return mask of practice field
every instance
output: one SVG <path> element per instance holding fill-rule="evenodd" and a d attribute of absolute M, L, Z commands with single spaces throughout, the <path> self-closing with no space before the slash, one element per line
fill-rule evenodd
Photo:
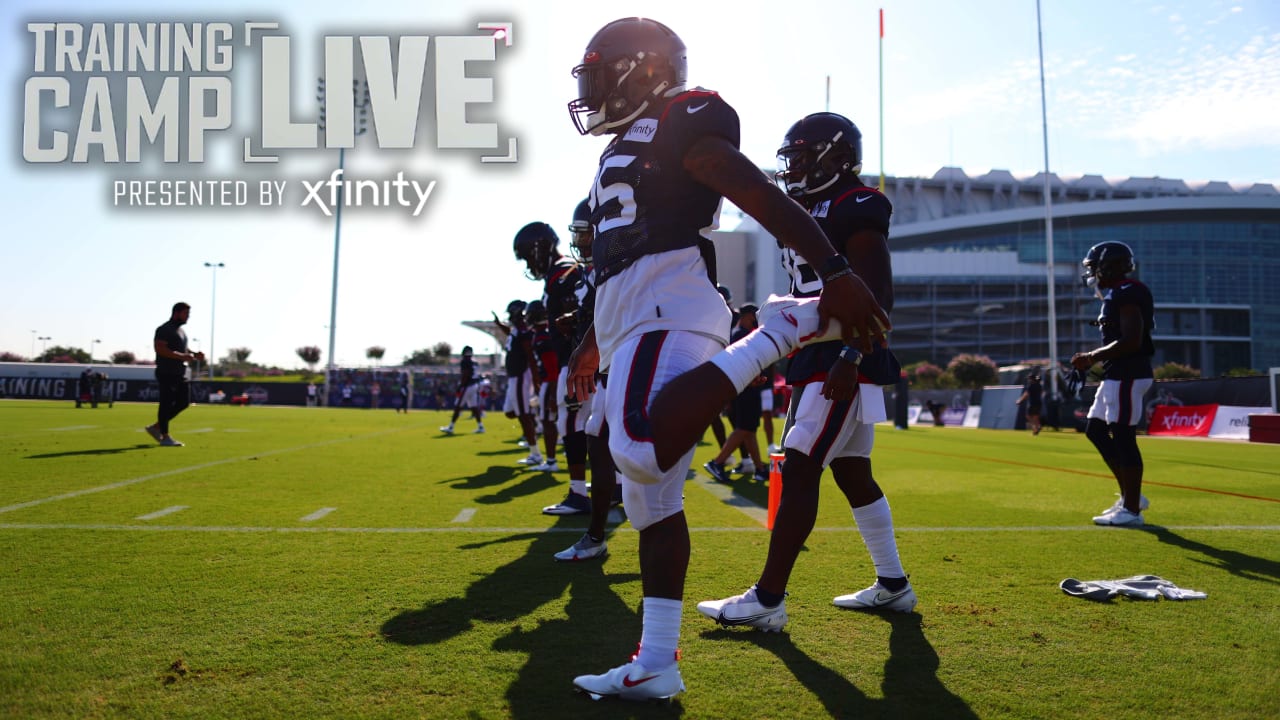
<path fill-rule="evenodd" d="M 769 536 L 763 525 L 766 487 L 743 480 L 734 488 L 710 483 L 700 470 L 684 491 L 693 545 L 684 612 L 682 673 L 689 690 L 669 705 L 594 701 L 572 691 L 571 678 L 624 663 L 640 637 L 637 535 L 624 520 L 613 533 L 605 562 L 554 564 L 551 556 L 579 538 L 587 519 L 543 516 L 539 509 L 563 499 L 569 477 L 520 469 L 515 424 L 493 413 L 484 436 L 464 417 L 456 437 L 439 434 L 446 413 L 257 407 L 193 406 L 172 427 L 185 448 L 160 448 L 140 429 L 154 418 L 151 404 L 75 410 L 69 403 L 0 402 L 0 717 L 259 718 L 816 718 L 1280 718 L 1280 446 L 1141 438 L 1151 504 L 1145 529 L 1096 528 L 1089 519 L 1114 501 L 1115 485 L 1084 435 L 922 427 L 879 430 L 874 470 L 893 507 L 901 556 L 921 601 L 913 615 L 862 613 L 835 608 L 830 598 L 868 586 L 875 574 L 843 498 L 827 477 L 818 522 L 789 586 L 789 623 L 781 634 L 718 627 L 694 609 L 698 601 L 740 593 L 758 578 Z M 1208 594 L 1207 600 L 1094 602 L 1063 594 L 1061 579 L 1115 579 L 1150 573 Z M 703 444 L 696 468 L 714 453 Z"/>

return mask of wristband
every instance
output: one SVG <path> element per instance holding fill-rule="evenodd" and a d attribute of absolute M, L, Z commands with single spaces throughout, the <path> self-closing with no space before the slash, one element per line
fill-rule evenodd
<path fill-rule="evenodd" d="M 822 262 L 820 270 L 820 276 L 824 284 L 847 274 L 853 274 L 846 256 L 837 254 L 828 258 Z"/>
<path fill-rule="evenodd" d="M 848 346 L 843 346 L 838 355 L 838 359 L 849 363 L 858 366 L 863 358 L 863 354 L 858 350 Z"/>

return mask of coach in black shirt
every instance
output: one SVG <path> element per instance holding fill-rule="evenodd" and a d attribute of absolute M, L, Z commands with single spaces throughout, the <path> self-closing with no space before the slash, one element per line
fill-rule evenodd
<path fill-rule="evenodd" d="M 173 306 L 170 319 L 155 330 L 154 345 L 156 356 L 156 378 L 159 390 L 158 421 L 144 429 L 162 446 L 182 446 L 182 443 L 172 438 L 169 433 L 169 421 L 183 411 L 190 403 L 189 390 L 185 374 L 187 361 L 204 360 L 203 352 L 188 352 L 186 335 L 182 327 L 188 321 L 190 306 L 182 301 Z"/>

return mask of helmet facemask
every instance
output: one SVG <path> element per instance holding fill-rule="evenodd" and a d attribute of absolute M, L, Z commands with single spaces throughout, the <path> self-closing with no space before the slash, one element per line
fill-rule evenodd
<path fill-rule="evenodd" d="M 847 142 L 843 141 L 843 131 L 837 131 L 832 139 L 808 143 L 801 139 L 782 148 L 777 153 L 778 170 L 775 174 L 775 180 L 791 197 L 801 197 L 825 190 L 839 180 L 844 172 L 858 173 L 862 169 L 860 164 L 853 164 L 854 154 Z"/>
<path fill-rule="evenodd" d="M 570 113 L 580 134 L 602 135 L 613 129 L 626 125 L 641 115 L 655 99 L 662 96 L 673 84 L 668 62 L 659 54 L 641 51 L 634 58 L 622 56 L 608 62 L 592 61 L 592 53 L 588 54 L 587 61 L 573 69 L 572 74 L 578 80 L 579 98 L 569 104 Z"/>

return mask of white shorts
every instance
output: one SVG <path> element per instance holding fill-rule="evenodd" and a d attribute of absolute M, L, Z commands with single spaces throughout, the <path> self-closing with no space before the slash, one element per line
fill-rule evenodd
<path fill-rule="evenodd" d="M 697 248 L 685 248 L 641 257 L 631 266 L 598 287 L 594 312 L 594 326 L 601 359 L 601 367 L 613 367 L 612 357 L 623 342 L 649 332 L 662 330 L 685 331 L 718 339 L 721 345 L 727 344 L 732 315 L 725 302 L 708 278 L 706 267 Z"/>
<path fill-rule="evenodd" d="M 1144 410 L 1143 397 L 1154 382 L 1152 378 L 1127 380 L 1103 380 L 1098 389 L 1088 413 L 1088 418 L 1102 420 L 1107 423 L 1138 425 L 1142 418 Z"/>
<path fill-rule="evenodd" d="M 590 436 L 599 437 L 602 433 L 606 421 L 603 409 L 604 401 L 597 401 L 597 398 L 602 398 L 606 388 L 597 378 L 595 391 L 584 404 L 582 413 L 586 416 L 584 430 Z"/>
<path fill-rule="evenodd" d="M 861 384 L 855 398 L 846 402 L 834 402 L 823 397 L 821 392 L 822 384 L 817 382 L 795 387 L 783 435 L 782 444 L 785 450 L 796 450 L 817 461 L 825 468 L 835 459 L 845 457 L 870 457 L 874 442 L 874 423 L 886 420 L 882 387 L 870 384 Z"/>
<path fill-rule="evenodd" d="M 477 409 L 481 408 L 479 393 L 480 382 L 476 382 L 460 390 L 457 407 L 469 409 Z"/>
<path fill-rule="evenodd" d="M 692 446 L 680 460 L 664 472 L 658 468 L 654 450 L 651 420 L 647 411 L 657 393 L 668 381 L 706 361 L 722 348 L 722 343 L 698 333 L 679 331 L 658 331 L 626 339 L 614 353 L 607 389 L 596 397 L 592 420 L 601 413 L 609 426 L 609 447 L 617 468 L 623 477 L 622 490 L 629 521 L 638 531 L 682 511 L 684 482 L 694 451 Z"/>
<path fill-rule="evenodd" d="M 584 401 L 578 410 L 570 411 L 567 407 L 566 398 L 568 371 L 561 372 L 556 389 L 558 403 L 557 430 L 562 437 L 568 434 L 578 432 L 585 432 L 591 412 L 593 394 Z"/>
<path fill-rule="evenodd" d="M 509 377 L 507 381 L 507 391 L 504 403 L 504 413 L 514 412 L 517 416 L 526 415 L 532 412 L 529 406 L 529 396 L 532 391 L 532 378 L 531 373 L 528 369 L 514 377 Z"/>
<path fill-rule="evenodd" d="M 761 407 L 762 413 L 769 413 L 771 414 L 774 408 L 774 390 L 772 384 L 761 390 Z"/>

